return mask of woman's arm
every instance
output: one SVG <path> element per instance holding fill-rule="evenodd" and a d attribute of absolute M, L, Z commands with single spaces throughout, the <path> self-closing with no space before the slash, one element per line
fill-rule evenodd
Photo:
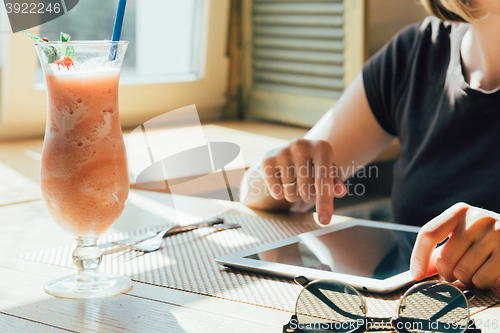
<path fill-rule="evenodd" d="M 346 189 L 342 182 L 350 177 L 359 169 L 375 158 L 394 138 L 383 130 L 373 115 L 369 107 L 361 74 L 359 74 L 344 93 L 341 98 L 302 139 L 295 139 L 286 147 L 269 152 L 262 163 L 249 169 L 247 176 L 248 183 L 244 186 L 248 193 L 244 202 L 248 206 L 252 208 L 272 210 L 289 208 L 292 202 L 303 200 L 308 203 L 316 203 L 316 207 L 321 223 L 326 224 L 330 221 L 333 211 L 333 198 L 345 196 Z M 313 167 L 315 177 L 311 176 Z M 291 184 L 283 188 L 282 184 Z"/>

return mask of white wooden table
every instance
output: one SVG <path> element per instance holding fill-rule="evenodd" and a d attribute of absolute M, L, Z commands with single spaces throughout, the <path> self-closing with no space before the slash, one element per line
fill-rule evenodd
<path fill-rule="evenodd" d="M 52 280 L 73 273 L 74 270 L 25 260 L 16 258 L 19 254 L 70 243 L 74 240 L 53 222 L 41 200 L 7 205 L 0 208 L 0 332 L 50 332 L 64 331 L 87 332 L 260 332 L 281 331 L 281 327 L 290 318 L 288 313 L 232 301 L 134 282 L 133 289 L 127 294 L 101 300 L 70 300 L 51 297 L 43 292 L 43 285 Z M 133 205 L 129 205 L 123 215 L 107 233 L 114 233 L 145 226 L 161 224 L 162 219 L 158 216 Z M 154 193 L 150 195 L 167 196 L 170 194 Z M 163 223 L 169 223 L 166 216 Z"/>
<path fill-rule="evenodd" d="M 73 270 L 15 258 L 18 254 L 65 244 L 72 242 L 72 238 L 53 222 L 41 200 L 7 205 L 0 208 L 0 332 L 55 332 L 62 331 L 91 332 L 281 332 L 282 326 L 289 319 L 290 313 L 212 297 L 134 282 L 133 289 L 127 294 L 101 300 L 68 300 L 51 297 L 43 292 L 43 285 L 48 281 L 70 274 Z M 149 225 L 156 225 L 162 220 L 159 216 L 130 204 L 120 219 L 107 233 L 114 233 Z M 492 319 L 500 319 L 500 306 L 482 312 L 474 318 Z M 296 220 L 310 219 L 310 215 L 288 214 L 274 217 Z M 204 199 L 185 197 L 193 202 L 193 207 L 199 207 L 202 201 L 211 206 L 218 203 Z M 244 207 L 237 207 L 238 213 L 270 215 L 251 211 Z M 166 196 L 170 194 L 152 193 L 147 195 Z M 498 332 L 492 329 L 482 332 Z M 168 222 L 168 215 L 164 220 Z"/>
<path fill-rule="evenodd" d="M 40 167 L 36 162 L 41 147 L 39 141 L 18 143 L 11 152 L 9 146 L 0 146 L 0 157 L 10 157 L 7 164 L 0 162 L 0 332 L 175 332 L 281 332 L 283 325 L 289 320 L 290 314 L 282 311 L 172 289 L 134 282 L 133 289 L 126 294 L 110 298 L 94 300 L 71 300 L 52 297 L 44 292 L 43 285 L 52 280 L 73 273 L 74 270 L 15 258 L 20 254 L 70 243 L 74 240 L 54 223 L 42 202 L 36 174 Z M 137 200 L 137 192 L 131 192 L 132 196 L 123 214 L 106 234 L 110 234 L 147 226 L 171 223 L 175 217 L 167 212 L 174 207 L 163 207 L 162 211 L 141 208 L 141 199 Z M 272 214 L 253 211 L 241 205 L 233 210 L 238 213 L 302 221 L 313 218 L 308 214 Z M 185 197 L 193 206 L 193 214 L 202 213 L 205 208 L 228 204 L 222 201 Z M 500 319 L 500 307 L 492 307 L 473 317 L 482 321 Z M 13 151 L 31 155 L 33 163 L 17 160 Z M 169 194 L 148 192 L 149 196 L 169 196 Z M 500 331 L 491 327 L 482 330 L 486 333 Z M 27 177 L 30 173 L 36 176 Z"/>

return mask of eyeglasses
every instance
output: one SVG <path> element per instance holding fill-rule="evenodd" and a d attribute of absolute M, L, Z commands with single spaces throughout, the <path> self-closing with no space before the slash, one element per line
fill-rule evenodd
<path fill-rule="evenodd" d="M 295 313 L 283 328 L 283 333 L 316 333 L 323 332 L 356 333 L 379 331 L 396 331 L 400 333 L 426 333 L 435 332 L 458 333 L 476 333 L 482 331 L 475 327 L 474 320 L 470 316 L 468 300 L 472 299 L 475 295 L 470 291 L 462 291 L 453 285 L 445 282 L 437 281 L 428 281 L 417 284 L 404 293 L 399 302 L 397 318 L 371 318 L 366 316 L 367 309 L 364 297 L 355 289 L 351 286 L 340 282 L 325 280 L 310 281 L 302 276 L 297 276 L 294 281 L 304 287 L 300 293 L 296 302 Z"/>

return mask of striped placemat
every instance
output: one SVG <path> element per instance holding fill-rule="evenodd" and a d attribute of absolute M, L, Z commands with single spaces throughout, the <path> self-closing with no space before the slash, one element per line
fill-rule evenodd
<path fill-rule="evenodd" d="M 226 222 L 241 224 L 241 228 L 215 233 L 209 229 L 201 229 L 166 238 L 162 250 L 131 258 L 122 251 L 118 253 L 116 248 L 105 253 L 100 269 L 101 273 L 114 274 L 127 276 L 135 281 L 211 296 L 292 312 L 294 311 L 295 302 L 301 288 L 292 281 L 276 277 L 222 267 L 215 262 L 214 258 L 289 237 L 319 228 L 314 222 L 302 223 L 232 214 L 223 215 Z M 75 244 L 68 245 L 22 254 L 20 258 L 48 264 L 74 268 L 71 257 Z M 377 317 L 391 317 L 395 315 L 398 301 L 404 290 L 384 295 L 365 293 L 369 316 Z M 500 302 L 500 282 L 493 289 L 487 292 L 476 291 L 476 296 L 471 302 L 471 315 Z M 141 229 L 126 233 L 111 235 L 101 240 L 103 243 L 128 237 L 155 230 L 149 229 Z"/>

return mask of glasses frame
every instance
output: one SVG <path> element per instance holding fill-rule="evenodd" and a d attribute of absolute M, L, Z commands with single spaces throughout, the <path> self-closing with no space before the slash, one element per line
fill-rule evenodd
<path fill-rule="evenodd" d="M 398 327 L 401 306 L 402 302 L 409 293 L 415 289 L 424 285 L 438 282 L 441 284 L 445 284 L 458 290 L 465 298 L 467 302 L 467 310 L 469 313 L 469 317 L 466 330 L 461 333 L 481 333 L 481 329 L 476 328 L 474 319 L 470 318 L 469 300 L 474 299 L 474 294 L 471 290 L 462 291 L 452 284 L 442 281 L 433 280 L 423 282 L 416 284 L 407 290 L 400 298 L 398 308 L 397 317 L 387 318 L 378 318 L 365 316 L 361 319 L 365 322 L 356 329 L 352 331 L 341 332 L 330 330 L 319 331 L 317 332 L 344 333 L 359 333 L 383 331 L 391 330 L 400 333 L 412 333 L 403 327 Z M 283 333 L 305 333 L 307 332 L 299 328 L 293 328 L 293 322 L 298 323 L 298 319 L 296 313 L 299 300 L 301 295 L 306 289 L 313 294 L 331 308 L 342 315 L 345 311 L 336 306 L 328 297 L 316 289 L 322 295 L 318 295 L 309 288 L 315 284 L 321 282 L 330 282 L 327 280 L 319 280 L 311 281 L 305 277 L 300 275 L 295 277 L 294 281 L 303 287 L 297 298 L 295 306 L 295 312 L 291 317 L 288 323 L 283 326 Z M 358 290 L 346 283 L 337 281 L 330 281 L 342 285 L 347 286 L 354 290 L 361 300 L 365 310 L 367 309 L 366 299 Z M 448 304 L 431 318 L 435 317 L 440 318 L 451 310 L 445 311 L 453 305 L 456 298 Z M 346 317 L 361 316 L 351 314 Z"/>

